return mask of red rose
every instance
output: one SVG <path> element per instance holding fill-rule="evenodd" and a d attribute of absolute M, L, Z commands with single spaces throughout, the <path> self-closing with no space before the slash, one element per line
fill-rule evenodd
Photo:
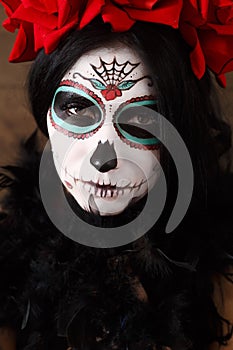
<path fill-rule="evenodd" d="M 138 20 L 160 23 L 166 24 L 176 28 L 178 25 L 179 17 L 182 5 L 182 0 L 147 0 L 143 1 L 139 0 L 39 0 L 0 0 L 6 10 L 9 17 L 3 24 L 7 30 L 12 31 L 19 29 L 17 39 L 9 59 L 12 62 L 17 62 L 31 60 L 35 58 L 39 49 L 44 48 L 46 53 L 51 53 L 57 46 L 61 38 L 69 31 L 73 28 L 81 29 L 85 26 L 94 18 L 98 15 L 102 15 L 103 20 L 110 23 L 114 31 L 126 31 Z"/>
<path fill-rule="evenodd" d="M 10 61 L 14 61 L 15 56 L 17 62 L 17 56 L 22 56 L 22 61 L 26 61 L 35 58 L 34 44 L 33 25 L 30 23 L 21 21 L 11 17 L 14 13 L 19 7 L 22 1 L 18 0 L 14 0 L 2 1 L 0 1 L 5 8 L 6 12 L 9 17 L 3 22 L 3 26 L 9 31 L 13 32 L 17 29 L 19 30 L 14 47 L 12 52 L 9 58 Z"/>
<path fill-rule="evenodd" d="M 218 76 L 223 86 L 225 83 L 223 74 L 232 70 L 233 70 L 233 4 L 231 0 L 186 0 L 184 3 L 180 20 L 180 29 L 184 38 L 193 49 L 190 56 L 193 70 L 197 77 L 201 78 L 205 71 L 206 65 Z"/>
<path fill-rule="evenodd" d="M 168 25 L 177 28 L 179 22 L 179 18 L 183 0 L 143 0 L 145 1 L 137 0 L 106 0 L 106 3 L 102 10 L 102 17 L 104 21 L 110 23 L 114 31 L 127 31 L 137 20 L 142 21 L 157 23 Z"/>
<path fill-rule="evenodd" d="M 109 0 L 0 0 L 4 6 L 9 17 L 4 23 L 5 28 L 10 31 L 20 30 L 9 59 L 14 62 L 33 60 L 40 49 L 44 48 L 46 53 L 51 53 L 57 46 L 61 38 L 69 31 L 74 28 L 80 29 L 87 25 L 90 21 L 98 15 L 102 16 L 104 22 L 110 23 L 114 31 L 126 31 L 137 21 L 143 21 L 168 25 L 175 28 L 179 27 L 184 38 L 193 49 L 190 55 L 193 70 L 197 77 L 201 78 L 205 71 L 206 65 L 221 78 L 225 72 L 233 70 L 233 4 L 231 0 Z M 112 98 L 113 92 L 107 94 Z"/>
<path fill-rule="evenodd" d="M 7 30 L 12 31 L 19 29 L 19 32 L 13 49 L 9 58 L 11 62 L 29 61 L 35 58 L 38 51 L 42 48 L 44 48 L 46 53 L 51 53 L 57 46 L 62 36 L 73 28 L 78 27 L 78 24 L 87 6 L 92 10 L 88 12 L 90 22 L 97 14 L 98 14 L 103 3 L 103 0 L 91 0 L 87 1 L 83 0 L 26 0 L 0 0 L 0 1 L 4 6 L 9 17 L 8 19 L 4 21 L 3 25 Z"/>

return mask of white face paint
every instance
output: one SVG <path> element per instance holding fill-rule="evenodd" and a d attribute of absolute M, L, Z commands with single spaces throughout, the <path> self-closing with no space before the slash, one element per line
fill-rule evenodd
<path fill-rule="evenodd" d="M 48 130 L 52 147 L 55 166 L 63 184 L 83 209 L 102 215 L 117 215 L 144 196 L 155 184 L 158 178 L 159 142 L 150 132 L 157 128 L 159 123 L 151 109 L 156 109 L 156 97 L 150 73 L 140 57 L 130 48 L 121 44 L 115 45 L 110 48 L 101 48 L 90 52 L 82 56 L 64 76 L 55 94 L 52 105 L 47 116 Z"/>

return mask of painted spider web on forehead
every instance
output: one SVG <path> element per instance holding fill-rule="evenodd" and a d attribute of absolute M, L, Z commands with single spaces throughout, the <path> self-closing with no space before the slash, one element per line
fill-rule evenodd
<path fill-rule="evenodd" d="M 99 79 L 86 77 L 81 74 L 82 73 L 77 72 L 73 74 L 74 79 L 78 75 L 84 79 L 89 81 L 95 89 L 100 90 L 102 94 L 107 101 L 112 100 L 118 97 L 122 96 L 122 91 L 128 90 L 132 88 L 136 83 L 146 78 L 150 79 L 148 86 L 152 86 L 153 83 L 151 78 L 147 75 L 133 80 L 131 76 L 128 80 L 124 79 L 131 74 L 135 68 L 139 66 L 140 63 L 132 63 L 128 60 L 120 65 L 117 61 L 115 56 L 113 61 L 109 63 L 106 62 L 100 58 L 100 63 L 99 67 L 92 64 L 90 64 L 92 68 L 97 75 Z"/>
<path fill-rule="evenodd" d="M 131 73 L 140 63 L 137 63 L 133 64 L 128 61 L 124 62 L 126 63 L 119 64 L 117 61 L 115 56 L 112 62 L 108 63 L 104 61 L 100 58 L 100 66 L 98 67 L 91 65 L 93 69 L 106 85 L 117 85 Z"/>

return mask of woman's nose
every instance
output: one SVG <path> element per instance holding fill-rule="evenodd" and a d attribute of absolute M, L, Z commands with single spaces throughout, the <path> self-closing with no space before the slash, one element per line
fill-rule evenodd
<path fill-rule="evenodd" d="M 107 172 L 117 167 L 117 156 L 114 148 L 114 144 L 110 145 L 109 141 L 107 141 L 103 143 L 99 141 L 98 145 L 92 156 L 90 160 L 91 164 L 99 171 L 103 173 Z"/>

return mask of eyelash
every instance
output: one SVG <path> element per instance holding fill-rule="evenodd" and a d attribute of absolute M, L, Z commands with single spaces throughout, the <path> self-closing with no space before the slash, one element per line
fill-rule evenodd
<path fill-rule="evenodd" d="M 81 104 L 79 100 L 79 102 L 75 102 L 75 99 L 74 101 L 70 101 L 69 103 L 69 101 L 63 102 L 64 103 L 60 105 L 59 108 L 64 111 L 68 109 L 75 108 L 79 109 L 81 112 L 81 110 L 89 107 L 94 106 L 84 102 L 84 100 Z"/>
<path fill-rule="evenodd" d="M 74 103 L 64 103 L 58 107 L 63 111 L 64 111 L 70 108 L 74 108 L 78 107 L 78 105 Z"/>
<path fill-rule="evenodd" d="M 62 105 L 64 106 L 60 107 L 61 110 L 65 112 L 68 117 L 70 117 L 75 116 L 71 114 L 73 113 L 69 113 L 69 110 L 74 109 L 78 110 L 77 111 L 76 115 L 77 114 L 78 115 L 80 111 L 81 113 L 80 106 L 81 105 L 76 104 L 65 104 L 67 105 Z M 83 109 L 86 107 L 82 108 Z"/>

